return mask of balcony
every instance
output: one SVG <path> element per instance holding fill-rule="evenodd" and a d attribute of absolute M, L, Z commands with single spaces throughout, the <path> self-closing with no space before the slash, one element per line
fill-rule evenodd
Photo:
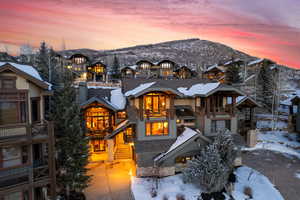
<path fill-rule="evenodd" d="M 42 123 L 36 123 L 31 125 L 23 124 L 3 125 L 0 126 L 0 139 L 7 139 L 25 136 L 31 137 L 29 136 L 32 136 L 34 140 L 35 139 L 46 137 L 48 136 L 48 123 L 46 122 Z"/>
<path fill-rule="evenodd" d="M 1 125 L 0 128 L 0 139 L 4 139 L 6 138 L 13 137 L 26 136 L 27 134 L 27 126 L 23 124 L 21 125 Z"/>
<path fill-rule="evenodd" d="M 21 166 L 19 167 L 13 167 L 5 169 L 0 169 L 0 188 L 2 188 L 20 184 L 27 183 L 29 179 L 30 167 L 31 166 Z"/>
<path fill-rule="evenodd" d="M 147 118 L 172 118 L 173 115 L 174 117 L 175 111 L 174 109 L 164 109 L 166 110 L 162 110 L 159 112 L 154 112 L 150 110 L 144 110 L 144 117 Z"/>

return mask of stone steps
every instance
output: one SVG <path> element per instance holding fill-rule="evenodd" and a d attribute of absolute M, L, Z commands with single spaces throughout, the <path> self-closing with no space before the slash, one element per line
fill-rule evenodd
<path fill-rule="evenodd" d="M 115 160 L 124 159 L 131 159 L 131 151 L 130 147 L 118 147 L 116 150 L 115 154 L 114 155 Z"/>

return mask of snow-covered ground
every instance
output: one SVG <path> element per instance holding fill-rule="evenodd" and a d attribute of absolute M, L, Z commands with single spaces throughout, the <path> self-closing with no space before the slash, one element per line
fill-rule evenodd
<path fill-rule="evenodd" d="M 261 114 L 256 116 L 260 119 L 257 122 L 257 127 L 258 131 L 257 140 L 258 142 L 256 146 L 252 148 L 243 148 L 243 150 L 250 151 L 260 149 L 264 149 L 279 152 L 286 154 L 289 154 L 298 157 L 300 160 L 300 142 L 297 141 L 297 134 L 295 133 L 290 133 L 286 131 L 280 130 L 281 129 L 287 128 L 287 123 L 283 121 L 286 119 L 286 116 L 280 116 L 278 117 L 282 120 L 278 120 L 276 127 L 278 127 L 278 130 L 274 131 L 261 131 L 263 130 L 272 128 L 272 121 L 267 120 L 272 118 L 272 116 L 268 114 Z"/>
<path fill-rule="evenodd" d="M 176 200 L 176 195 L 183 195 L 186 200 L 197 200 L 197 197 L 201 194 L 201 189 L 198 188 L 191 184 L 187 184 L 183 183 L 181 174 L 159 179 L 158 184 L 157 196 L 153 198 L 151 197 L 150 192 L 155 186 L 155 181 L 150 178 L 132 178 L 132 183 L 131 188 L 134 196 L 136 200 L 162 200 L 164 196 L 169 200 Z M 244 194 L 244 188 L 249 186 L 252 190 L 253 198 L 252 200 L 264 200 L 268 199 L 277 200 L 283 200 L 281 194 L 275 189 L 273 184 L 266 177 L 255 170 L 244 166 L 237 169 L 235 173 L 237 178 L 237 180 L 235 184 L 235 188 L 232 195 L 237 200 L 245 200 L 249 198 Z"/>
<path fill-rule="evenodd" d="M 233 197 L 237 200 L 245 200 L 250 198 L 244 194 L 244 188 L 249 186 L 252 190 L 252 194 L 253 196 L 252 200 L 284 200 L 280 193 L 269 180 L 269 179 L 257 171 L 251 168 L 244 166 L 239 168 L 238 168 L 235 173 L 237 177 L 237 181 L 235 184 L 235 189 L 233 192 Z"/>

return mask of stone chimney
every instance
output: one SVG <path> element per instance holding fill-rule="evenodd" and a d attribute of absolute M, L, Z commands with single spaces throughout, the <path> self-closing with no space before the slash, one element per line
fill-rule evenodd
<path fill-rule="evenodd" d="M 83 102 L 87 101 L 88 96 L 88 92 L 87 83 L 85 82 L 79 82 L 78 87 L 78 93 L 77 100 L 79 104 L 83 103 Z"/>

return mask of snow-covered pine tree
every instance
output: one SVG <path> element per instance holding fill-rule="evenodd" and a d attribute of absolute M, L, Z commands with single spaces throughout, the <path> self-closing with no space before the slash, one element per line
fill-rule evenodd
<path fill-rule="evenodd" d="M 273 100 L 274 92 L 274 85 L 272 71 L 270 68 L 270 66 L 267 60 L 263 62 L 263 66 L 260 68 L 257 81 L 258 85 L 257 90 L 258 88 L 257 97 L 258 95 L 258 100 L 260 100 L 270 112 L 272 109 Z"/>
<path fill-rule="evenodd" d="M 37 58 L 36 57 L 37 61 L 36 60 L 37 65 L 36 66 L 37 70 L 43 79 L 44 80 L 48 80 L 49 72 L 49 68 L 48 64 L 49 61 L 48 48 L 45 42 L 41 42 Z"/>
<path fill-rule="evenodd" d="M 120 69 L 119 61 L 116 55 L 114 55 L 113 66 L 112 65 L 111 75 L 113 79 L 117 79 L 120 78 L 120 73 L 119 69 Z"/>
<path fill-rule="evenodd" d="M 229 130 L 223 130 L 219 132 L 214 141 L 214 143 L 218 149 L 219 154 L 223 163 L 228 169 L 230 171 L 232 171 L 234 167 L 234 161 L 236 158 L 238 152 L 237 148 L 234 143 L 232 135 Z"/>
<path fill-rule="evenodd" d="M 87 174 L 88 154 L 89 154 L 88 147 L 88 139 L 85 135 L 83 129 L 83 122 L 81 117 L 80 108 L 76 101 L 76 96 L 75 89 L 72 85 L 72 78 L 71 72 L 66 72 L 66 76 L 60 88 L 55 91 L 54 99 L 52 107 L 53 107 L 53 113 L 52 118 L 55 123 L 56 146 L 58 154 L 58 169 L 59 173 L 57 179 L 59 187 L 65 192 L 68 198 L 71 192 L 82 192 L 88 185 L 90 178 Z"/>
<path fill-rule="evenodd" d="M 185 182 L 189 182 L 194 184 L 200 187 L 204 192 L 209 193 L 218 192 L 222 190 L 228 182 L 228 178 L 230 173 L 227 167 L 223 164 L 217 145 L 213 143 L 209 145 L 202 149 L 200 155 L 189 161 L 187 166 L 183 172 L 183 178 Z"/>
<path fill-rule="evenodd" d="M 235 63 L 230 64 L 226 69 L 225 74 L 225 79 L 226 83 L 231 84 L 236 83 L 240 83 L 241 81 L 240 72 L 240 68 L 239 64 Z"/>

